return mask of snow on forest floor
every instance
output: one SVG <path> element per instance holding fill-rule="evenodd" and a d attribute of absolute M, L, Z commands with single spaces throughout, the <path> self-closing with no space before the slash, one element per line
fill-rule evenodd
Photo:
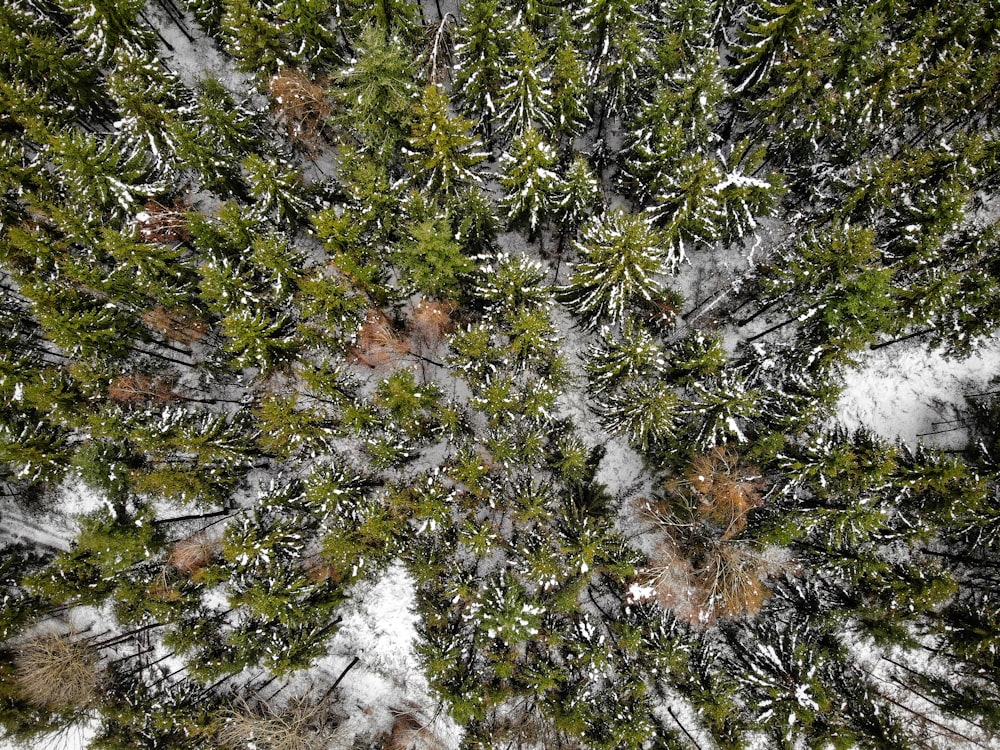
<path fill-rule="evenodd" d="M 932 446 L 950 448 L 962 446 L 967 433 L 946 422 L 955 418 L 954 406 L 963 406 L 965 394 L 980 393 L 991 389 L 990 381 L 1000 375 L 1000 335 L 985 341 L 973 356 L 963 359 L 947 358 L 937 351 L 930 351 L 919 341 L 903 343 L 875 351 L 865 351 L 858 355 L 858 367 L 845 373 L 845 386 L 838 405 L 837 416 L 839 423 L 852 430 L 865 427 L 889 439 L 898 438 L 912 446 L 919 441 Z"/>
<path fill-rule="evenodd" d="M 91 513 L 108 503 L 103 494 L 91 488 L 74 474 L 69 474 L 59 487 L 54 499 L 49 501 L 42 507 L 29 511 L 11 498 L 4 498 L 0 505 L 0 544 L 23 542 L 53 550 L 65 550 L 69 548 L 70 541 L 77 533 L 74 517 Z"/>
<path fill-rule="evenodd" d="M 341 625 L 328 647 L 328 655 L 317 662 L 316 670 L 328 673 L 331 683 L 338 678 L 357 656 L 360 661 L 346 673 L 339 687 L 343 709 L 349 717 L 340 728 L 341 739 L 348 741 L 357 735 L 374 736 L 383 733 L 409 733 L 413 735 L 405 745 L 458 747 L 462 732 L 439 703 L 432 696 L 415 647 L 418 636 L 414 581 L 401 563 L 395 562 L 376 581 L 359 584 L 345 608 Z"/>

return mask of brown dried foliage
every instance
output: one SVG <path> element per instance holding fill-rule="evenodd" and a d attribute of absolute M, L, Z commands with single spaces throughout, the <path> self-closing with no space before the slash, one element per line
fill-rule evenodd
<path fill-rule="evenodd" d="M 443 340 L 446 334 L 452 331 L 454 327 L 453 315 L 458 307 L 454 302 L 435 300 L 421 300 L 412 308 L 409 322 L 411 334 L 414 341 L 431 348 L 438 346 Z"/>
<path fill-rule="evenodd" d="M 198 341 L 204 337 L 209 329 L 209 325 L 193 312 L 178 310 L 171 310 L 162 305 L 158 305 L 143 314 L 142 319 L 144 324 L 171 340 L 183 344 L 190 344 Z"/>
<path fill-rule="evenodd" d="M 15 660 L 18 687 L 23 696 L 33 705 L 49 709 L 78 708 L 87 706 L 98 698 L 100 679 L 98 664 L 98 655 L 92 647 L 83 641 L 75 640 L 72 633 L 65 634 L 49 633 L 30 640 L 17 648 Z"/>
<path fill-rule="evenodd" d="M 316 554 L 306 558 L 302 561 L 302 566 L 307 577 L 311 581 L 315 583 L 321 583 L 327 581 L 331 581 L 334 583 L 341 583 L 345 578 L 344 571 L 338 566 L 329 561 L 320 554 Z"/>
<path fill-rule="evenodd" d="M 415 706 L 407 709 L 389 708 L 395 717 L 392 728 L 386 737 L 382 746 L 388 750 L 442 750 L 446 747 L 442 740 L 430 729 L 427 722 L 421 719 L 419 709 Z"/>
<path fill-rule="evenodd" d="M 351 353 L 362 363 L 373 368 L 396 361 L 410 352 L 410 345 L 395 328 L 387 316 L 379 309 L 373 308 L 368 310 L 365 322 L 359 330 Z"/>
<path fill-rule="evenodd" d="M 737 456 L 719 446 L 708 453 L 695 457 L 681 477 L 667 483 L 665 496 L 658 501 L 645 503 L 644 511 L 655 521 L 661 540 L 640 584 L 653 587 L 656 601 L 691 623 L 710 623 L 721 617 L 735 616 L 758 611 L 769 594 L 764 579 L 773 572 L 773 566 L 738 537 L 746 526 L 748 513 L 761 504 L 762 478 L 754 468 L 743 465 Z"/>
<path fill-rule="evenodd" d="M 203 532 L 198 532 L 177 542 L 170 550 L 167 560 L 168 565 L 181 574 L 190 577 L 194 577 L 213 563 L 220 551 L 220 543 L 218 539 L 209 536 Z"/>
<path fill-rule="evenodd" d="M 108 397 L 114 402 L 127 405 L 139 405 L 148 403 L 165 404 L 178 400 L 180 397 L 172 391 L 170 384 L 167 380 L 140 373 L 116 376 L 108 385 Z"/>
<path fill-rule="evenodd" d="M 718 524 L 722 530 L 720 539 L 726 540 L 734 537 L 745 529 L 748 511 L 760 505 L 763 480 L 756 468 L 742 465 L 736 456 L 727 452 L 724 447 L 718 446 L 708 453 L 700 455 L 693 459 L 685 474 L 685 481 L 699 501 L 696 516 Z"/>
<path fill-rule="evenodd" d="M 137 218 L 137 228 L 140 237 L 143 241 L 164 244 L 170 244 L 180 242 L 187 242 L 192 238 L 188 229 L 187 214 L 190 210 L 190 205 L 180 200 L 176 200 L 172 205 L 167 206 L 154 199 L 150 199 L 145 205 L 143 213 Z"/>
<path fill-rule="evenodd" d="M 275 117 L 285 125 L 291 138 L 304 147 L 313 148 L 319 144 L 326 123 L 331 113 L 330 104 L 323 85 L 312 81 L 300 71 L 287 68 L 270 78 L 269 89 L 273 102 Z"/>

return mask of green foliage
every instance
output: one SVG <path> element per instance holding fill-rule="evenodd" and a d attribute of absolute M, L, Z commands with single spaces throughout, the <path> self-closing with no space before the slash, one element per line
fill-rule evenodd
<path fill-rule="evenodd" d="M 434 83 L 424 88 L 421 98 L 414 107 L 409 139 L 403 150 L 414 181 L 429 195 L 447 197 L 479 182 L 480 177 L 475 167 L 484 160 L 486 155 L 478 150 L 478 141 L 472 136 L 470 123 L 459 116 L 454 117 L 448 114 L 448 97 L 444 89 Z"/>
<path fill-rule="evenodd" d="M 141 514 L 134 519 L 118 519 L 105 509 L 80 519 L 80 531 L 68 552 L 60 553 L 44 568 L 24 580 L 29 592 L 52 605 L 69 604 L 99 604 L 114 591 L 122 574 L 152 557 L 161 548 L 163 541 L 161 530 L 153 524 L 149 514 Z"/>
<path fill-rule="evenodd" d="M 473 269 L 472 261 L 462 254 L 461 247 L 454 237 L 451 227 L 445 218 L 425 220 L 411 227 L 408 233 L 409 237 L 400 244 L 394 258 L 401 271 L 401 280 L 404 285 L 422 293 L 426 297 L 453 300 L 460 296 L 463 277 Z"/>
<path fill-rule="evenodd" d="M 651 308 L 663 297 L 663 290 L 658 277 L 681 259 L 671 254 L 664 254 L 659 237 L 646 221 L 638 216 L 618 210 L 590 220 L 583 228 L 581 238 L 574 246 L 583 259 L 576 266 L 568 285 L 559 289 L 559 299 L 581 318 L 585 328 L 594 329 L 602 322 L 622 323 L 634 307 Z"/>
<path fill-rule="evenodd" d="M 559 184 L 559 176 L 553 171 L 556 161 L 556 154 L 553 148 L 546 143 L 539 132 L 528 126 L 514 139 L 509 152 L 505 153 L 501 161 L 504 170 L 500 180 L 506 194 L 502 205 L 508 211 L 510 226 L 527 226 L 531 238 L 540 230 L 552 207 Z"/>
<path fill-rule="evenodd" d="M 414 78 L 416 73 L 414 62 L 398 38 L 380 32 L 374 25 L 364 28 L 355 41 L 355 50 L 352 63 L 337 74 L 332 94 L 343 109 L 336 119 L 343 128 L 352 133 L 380 164 L 392 163 L 407 135 L 414 101 L 418 93 Z"/>

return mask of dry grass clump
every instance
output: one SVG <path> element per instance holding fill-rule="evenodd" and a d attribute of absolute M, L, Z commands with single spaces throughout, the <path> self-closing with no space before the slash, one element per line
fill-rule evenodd
<path fill-rule="evenodd" d="M 440 344 L 443 340 L 446 334 L 452 331 L 454 327 L 453 315 L 458 307 L 454 302 L 437 300 L 424 300 L 418 302 L 412 309 L 409 322 L 412 337 L 415 341 L 432 348 Z"/>
<path fill-rule="evenodd" d="M 187 214 L 191 207 L 183 201 L 177 200 L 170 206 L 165 205 L 154 199 L 150 199 L 145 205 L 143 210 L 136 218 L 136 226 L 140 237 L 143 241 L 164 244 L 189 241 L 191 237 L 188 227 Z"/>
<path fill-rule="evenodd" d="M 410 345 L 400 334 L 386 315 L 380 310 L 373 308 L 367 311 L 366 320 L 358 332 L 352 353 L 362 363 L 373 368 L 396 361 L 410 352 Z"/>
<path fill-rule="evenodd" d="M 200 340 L 208 333 L 209 326 L 205 321 L 192 312 L 171 310 L 159 304 L 142 315 L 142 320 L 145 325 L 172 341 L 184 344 L 191 344 Z"/>
<path fill-rule="evenodd" d="M 340 583 L 344 581 L 346 577 L 343 568 L 328 560 L 320 554 L 316 554 L 305 558 L 302 562 L 302 566 L 307 578 L 314 583 L 322 583 L 328 581 L 335 583 Z"/>
<path fill-rule="evenodd" d="M 300 71 L 286 68 L 271 78 L 269 82 L 269 89 L 274 105 L 274 112 L 277 119 L 285 125 L 292 140 L 308 148 L 315 147 L 321 139 L 323 129 L 331 113 L 330 104 L 326 96 L 325 88 L 320 84 L 312 81 Z"/>
<path fill-rule="evenodd" d="M 141 405 L 151 402 L 157 404 L 166 404 L 177 400 L 181 397 L 172 391 L 170 385 L 166 380 L 139 373 L 120 375 L 112 379 L 108 386 L 108 398 L 117 403 L 127 405 Z"/>
<path fill-rule="evenodd" d="M 242 702 L 227 713 L 224 724 L 219 733 L 219 741 L 223 747 L 241 750 L 327 750 L 336 733 L 328 710 L 322 702 L 316 703 L 299 699 L 293 701 L 285 708 L 277 711 L 264 702 L 254 706 Z"/>
<path fill-rule="evenodd" d="M 202 532 L 198 532 L 177 542 L 170 550 L 167 560 L 168 565 L 179 573 L 188 577 L 193 577 L 211 565 L 218 556 L 220 549 L 220 542 L 217 538 L 213 538 Z"/>
<path fill-rule="evenodd" d="M 35 706 L 48 709 L 81 708 L 92 704 L 99 697 L 100 671 L 98 665 L 99 657 L 96 651 L 84 641 L 74 640 L 73 634 L 48 633 L 30 640 L 17 648 L 15 658 L 17 686 L 25 699 Z"/>

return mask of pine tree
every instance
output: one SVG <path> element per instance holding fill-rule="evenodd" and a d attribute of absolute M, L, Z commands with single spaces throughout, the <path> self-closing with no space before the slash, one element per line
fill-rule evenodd
<path fill-rule="evenodd" d="M 462 277 L 473 270 L 473 262 L 463 255 L 447 219 L 426 219 L 408 230 L 409 237 L 398 246 L 394 261 L 401 270 L 401 280 L 403 284 L 422 293 L 425 297 L 451 300 L 460 297 Z"/>
<path fill-rule="evenodd" d="M 655 379 L 626 380 L 611 393 L 601 397 L 597 407 L 601 423 L 610 430 L 626 437 L 633 446 L 644 453 L 665 448 L 678 437 L 681 412 L 680 400 L 674 392 Z"/>
<path fill-rule="evenodd" d="M 103 87 L 96 63 L 80 50 L 73 48 L 52 20 L 17 4 L 11 3 L 0 9 L 0 64 L 4 81 L 19 82 L 28 90 L 43 93 L 44 99 L 60 108 L 62 115 L 67 118 L 96 116 L 101 112 Z"/>
<path fill-rule="evenodd" d="M 354 53 L 349 65 L 337 74 L 331 93 L 343 112 L 335 119 L 343 129 L 354 134 L 361 145 L 381 164 L 389 165 L 409 133 L 409 125 L 418 91 L 414 81 L 416 71 L 413 61 L 398 38 L 386 36 L 373 27 L 365 27 L 355 42 Z"/>
<path fill-rule="evenodd" d="M 654 380 L 664 371 L 666 364 L 662 345 L 641 325 L 632 318 L 627 318 L 622 326 L 620 337 L 615 336 L 610 328 L 604 326 L 600 331 L 601 341 L 589 349 L 585 366 L 588 390 L 593 396 L 598 397 L 630 382 Z"/>
<path fill-rule="evenodd" d="M 127 356 L 135 329 L 132 319 L 112 302 L 106 302 L 70 285 L 44 280 L 22 284 L 22 292 L 32 303 L 35 315 L 47 337 L 58 347 L 73 357 L 88 360 L 116 360 Z"/>
<path fill-rule="evenodd" d="M 584 222 L 602 206 L 602 193 L 598 179 L 584 157 L 577 155 L 565 170 L 561 178 L 557 193 L 554 197 L 552 211 L 560 228 L 560 237 L 568 236 L 573 237 Z"/>
<path fill-rule="evenodd" d="M 529 128 L 511 144 L 510 153 L 505 153 L 500 162 L 504 170 L 500 180 L 506 194 L 502 203 L 509 213 L 509 221 L 512 226 L 524 225 L 528 228 L 529 239 L 534 238 L 548 216 L 560 181 L 558 175 L 553 171 L 557 158 L 555 150 L 545 142 L 538 131 Z"/>
<path fill-rule="evenodd" d="M 231 355 L 231 363 L 238 369 L 255 368 L 264 374 L 293 359 L 300 344 L 290 320 L 285 314 L 273 314 L 264 309 L 250 307 L 238 309 L 224 316 L 221 322 L 222 331 L 226 338 L 222 349 Z"/>
<path fill-rule="evenodd" d="M 313 201 L 304 193 L 301 183 L 301 179 L 292 166 L 275 159 L 267 159 L 257 154 L 249 154 L 242 162 L 251 193 L 257 199 L 259 210 L 264 214 L 273 213 L 281 223 L 294 227 L 302 221 L 313 207 Z"/>
<path fill-rule="evenodd" d="M 157 168 L 162 170 L 174 166 L 176 147 L 170 134 L 184 126 L 173 123 L 184 120 L 183 112 L 189 111 L 190 95 L 175 76 L 162 70 L 156 59 L 149 53 L 140 56 L 120 50 L 114 56 L 114 68 L 108 77 L 108 90 L 119 111 L 118 127 L 129 140 L 148 149 Z"/>
<path fill-rule="evenodd" d="M 675 254 L 664 254 L 658 234 L 642 217 L 616 210 L 589 221 L 583 228 L 580 240 L 573 245 L 583 258 L 576 266 L 568 285 L 558 290 L 559 299 L 581 318 L 584 326 L 593 331 L 602 320 L 620 325 L 635 307 L 654 307 L 665 293 L 657 277 L 666 270 L 664 266 L 674 267 L 681 260 Z"/>
<path fill-rule="evenodd" d="M 543 64 L 547 56 L 546 50 L 537 37 L 528 28 L 523 27 L 514 34 L 510 57 L 505 66 L 498 97 L 497 130 L 501 138 L 518 138 L 532 128 L 544 131 L 551 127 L 551 92 L 548 87 L 549 79 L 544 75 Z"/>
<path fill-rule="evenodd" d="M 237 60 L 237 68 L 244 72 L 260 75 L 263 80 L 273 75 L 286 63 L 281 30 L 272 18 L 268 7 L 256 0 L 224 0 L 224 12 L 219 20 L 221 37 L 225 41 L 227 51 Z"/>
<path fill-rule="evenodd" d="M 549 84 L 551 89 L 551 127 L 546 133 L 555 143 L 560 144 L 574 136 L 580 134 L 589 120 L 588 108 L 589 94 L 586 65 L 578 51 L 578 43 L 568 14 L 564 13 L 558 23 L 556 36 L 553 42 L 552 67 Z"/>
<path fill-rule="evenodd" d="M 413 179 L 425 191 L 432 196 L 446 197 L 456 194 L 467 186 L 477 184 L 481 178 L 475 168 L 487 156 L 478 150 L 479 143 L 471 133 L 471 126 L 464 118 L 449 116 L 448 111 L 449 98 L 440 86 L 432 84 L 425 87 L 422 97 L 414 110 L 410 137 L 404 150 Z"/>
<path fill-rule="evenodd" d="M 797 0 L 787 5 L 779 5 L 768 0 L 757 0 L 756 5 L 749 13 L 749 19 L 736 47 L 737 62 L 732 70 L 735 83 L 734 91 L 738 93 L 764 89 L 773 74 L 772 69 L 785 59 L 795 57 L 794 46 L 800 38 L 806 38 L 813 27 L 825 14 L 826 10 L 816 8 L 811 0 Z"/>
<path fill-rule="evenodd" d="M 360 27 L 373 27 L 382 33 L 387 42 L 395 36 L 408 44 L 415 42 L 419 37 L 422 8 L 413 0 L 376 0 L 370 3 L 352 3 L 354 7 L 350 20 L 353 25 Z"/>
<path fill-rule="evenodd" d="M 552 299 L 551 289 L 546 282 L 546 272 L 542 264 L 521 255 L 516 256 L 500 253 L 492 260 L 482 265 L 476 275 L 474 291 L 475 296 L 482 301 L 488 311 L 509 319 L 519 312 L 548 306 Z"/>
<path fill-rule="evenodd" d="M 474 121 L 483 134 L 487 146 L 492 150 L 493 140 L 493 122 L 496 117 L 501 85 L 505 67 L 505 60 L 513 45 L 509 18 L 497 0 L 469 0 L 463 3 L 462 13 L 463 19 L 456 31 L 455 55 L 457 60 L 454 91 L 459 92 L 465 113 Z"/>
<path fill-rule="evenodd" d="M 85 217 L 95 210 L 114 220 L 134 216 L 137 208 L 147 197 L 162 192 L 164 186 L 147 150 L 138 144 L 122 138 L 102 138 L 72 129 L 53 135 L 47 145 L 47 156 L 52 162 L 58 181 L 67 192 L 66 204 L 80 208 L 80 214 Z"/>
<path fill-rule="evenodd" d="M 597 132 L 602 133 L 605 119 L 625 114 L 635 100 L 634 93 L 641 74 L 641 69 L 651 55 L 644 27 L 646 20 L 641 6 L 625 0 L 586 0 L 577 12 L 576 19 L 581 28 L 581 32 L 590 49 L 589 82 L 600 100 L 600 118 Z"/>
<path fill-rule="evenodd" d="M 735 626 L 723 630 L 731 652 L 727 659 L 734 676 L 750 694 L 755 724 L 765 730 L 772 740 L 784 747 L 791 747 L 800 736 L 823 738 L 825 725 L 836 721 L 835 697 L 829 683 L 835 670 L 844 666 L 830 663 L 837 650 L 837 644 L 801 622 L 784 623 L 776 617 L 758 619 L 741 628 Z"/>
<path fill-rule="evenodd" d="M 139 53 L 156 49 L 148 26 L 139 20 L 142 4 L 141 0 L 63 0 L 61 4 L 70 15 L 72 30 L 85 52 L 100 65 L 106 65 L 119 47 L 130 53 Z"/>

